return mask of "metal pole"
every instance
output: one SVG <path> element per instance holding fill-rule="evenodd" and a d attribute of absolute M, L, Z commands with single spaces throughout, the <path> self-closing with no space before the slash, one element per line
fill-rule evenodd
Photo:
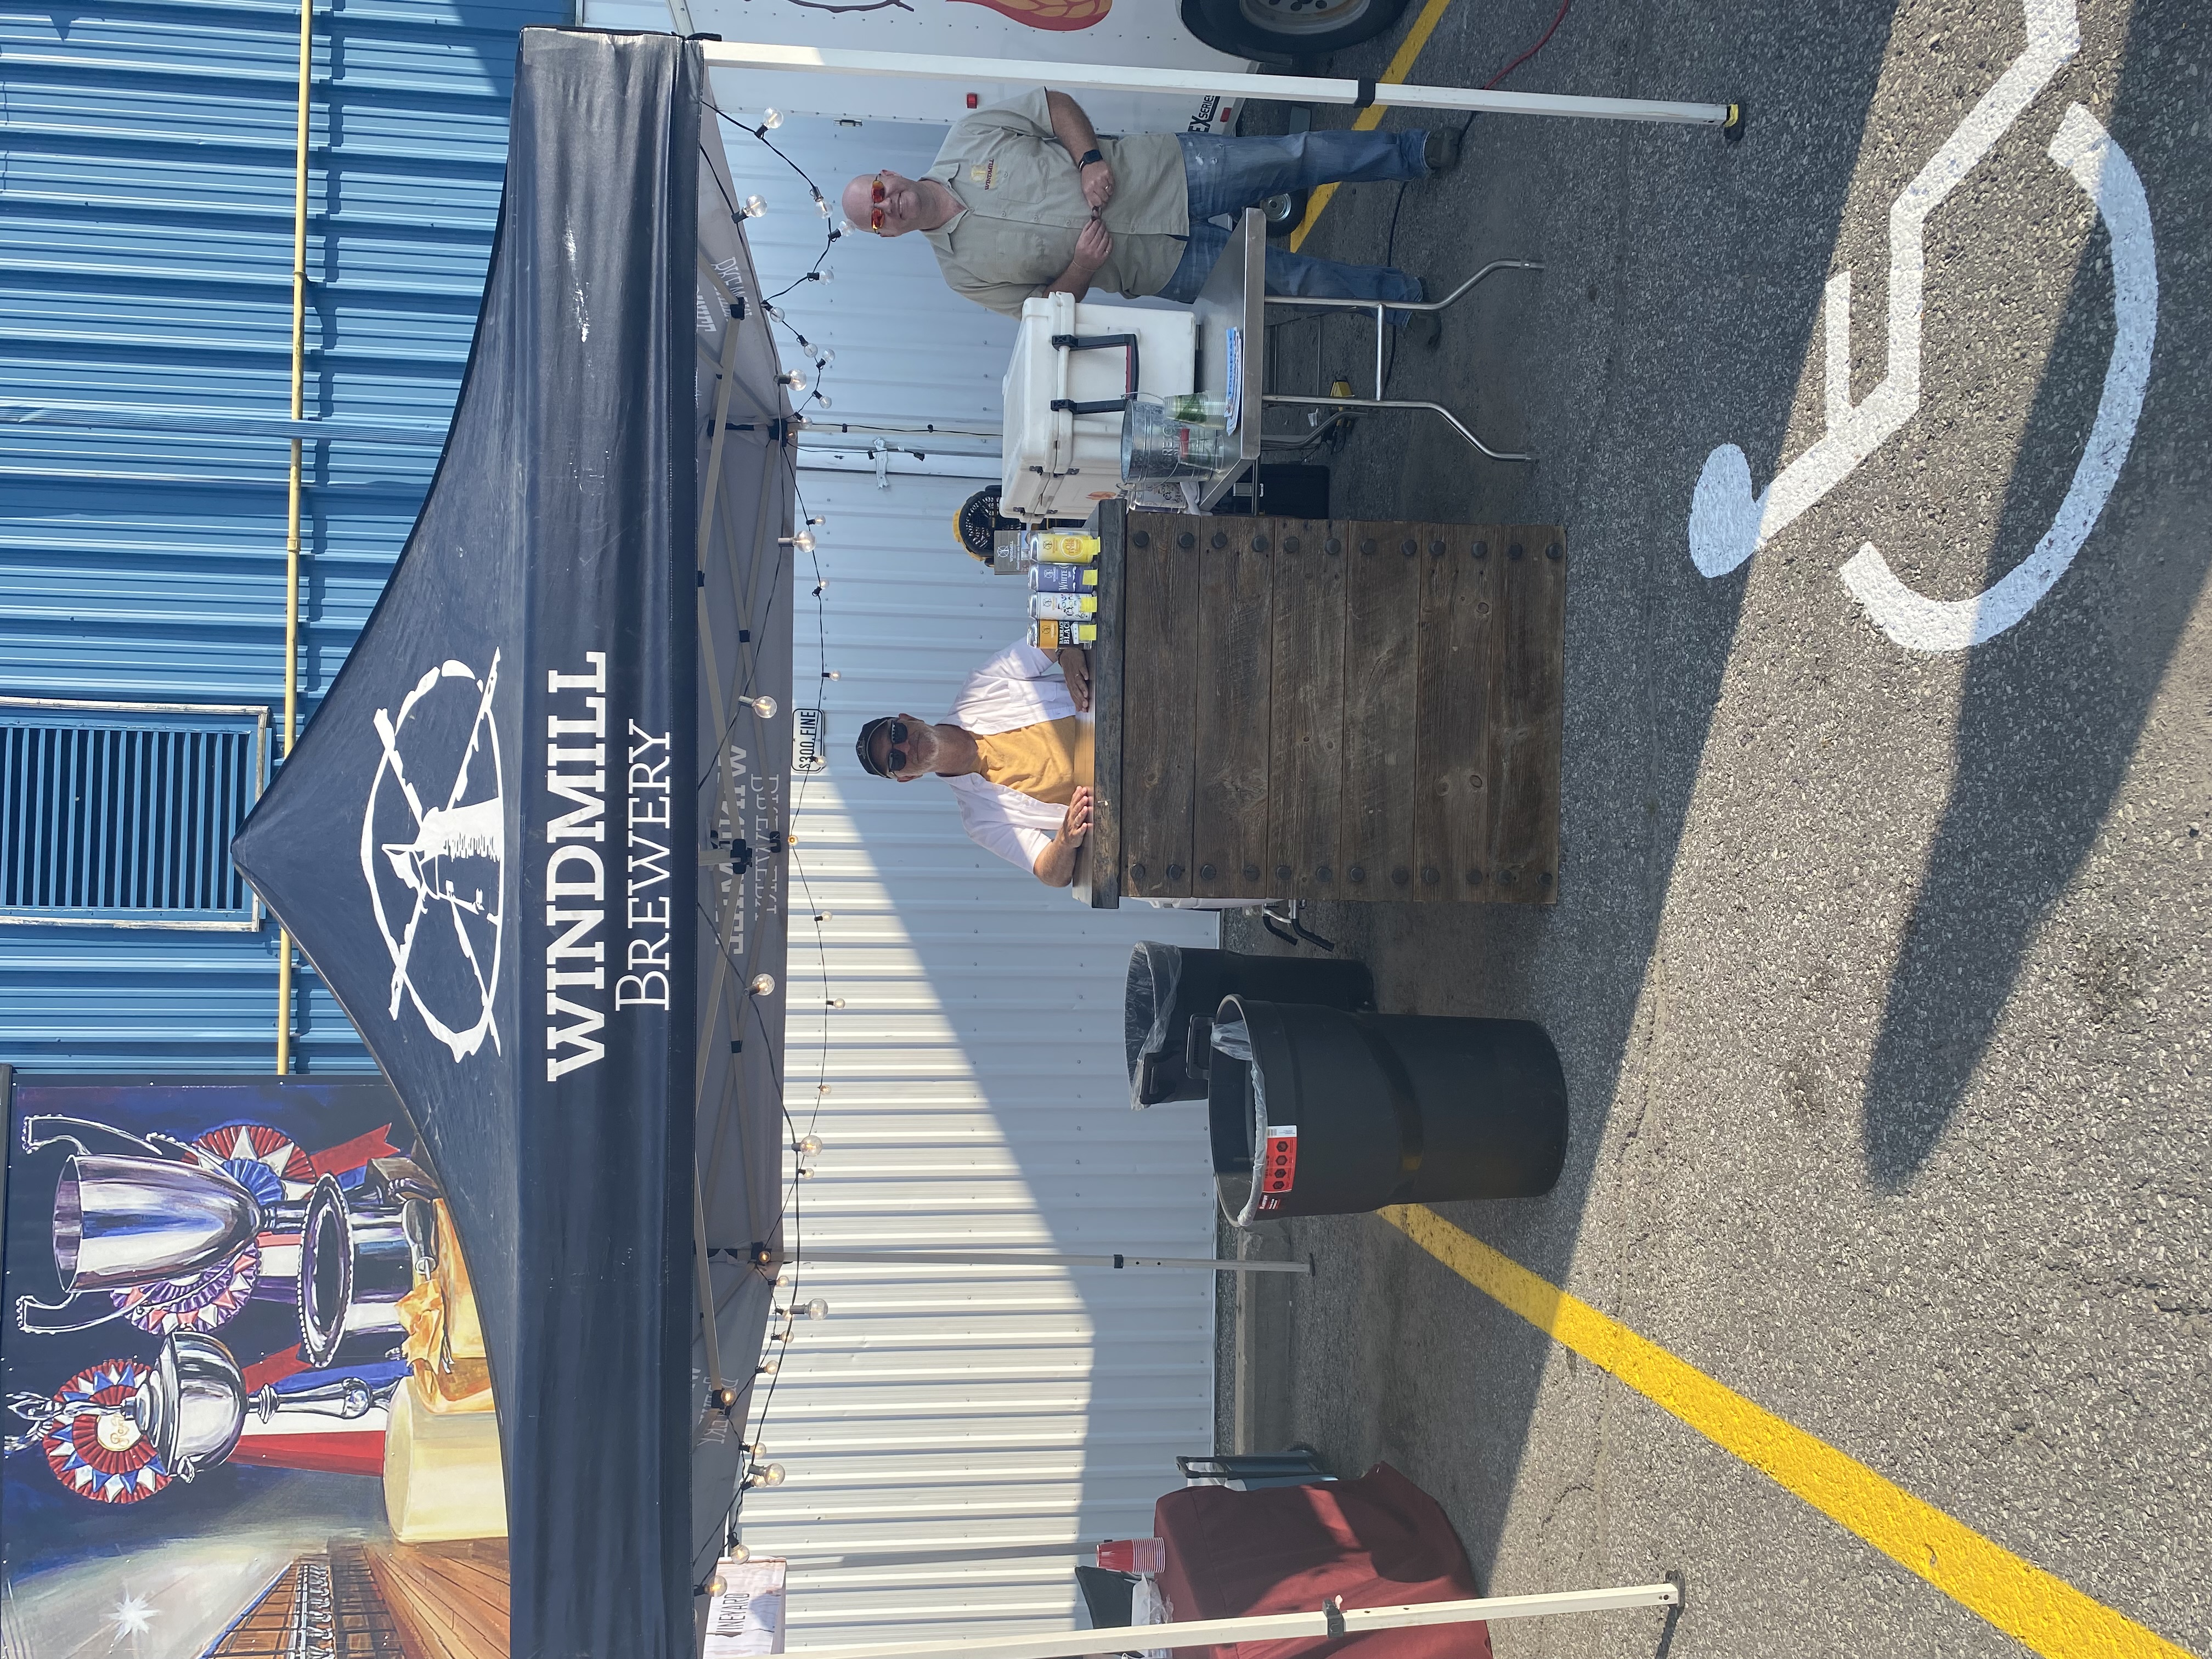
<path fill-rule="evenodd" d="M 1106 91 L 1261 99 L 1364 107 L 1378 103 L 1410 108 L 1713 126 L 1734 132 L 1741 122 L 1738 105 L 1560 95 L 1322 77 L 1139 68 L 1106 64 L 822 48 L 738 41 L 700 43 L 708 67 L 933 79 L 966 86 L 994 82 L 1043 84 L 1067 92 Z"/>
<path fill-rule="evenodd" d="M 971 1659 L 1082 1659 L 1083 1656 L 1319 1637 L 1340 1637 L 1374 1631 L 1679 1605 L 1681 1593 L 1675 1583 L 1594 1590 L 1484 1598 L 1367 1609 L 1328 1608 L 1312 1612 L 1008 1637 L 969 1637 L 952 1644 L 875 1644 L 808 1649 L 809 1659 L 932 1659 L 935 1656 L 968 1656 Z"/>
<path fill-rule="evenodd" d="M 307 279 L 305 270 L 307 202 L 313 0 L 301 0 L 298 52 L 292 274 L 290 417 L 295 422 L 304 418 L 304 317 Z M 301 437 L 290 439 L 289 464 L 283 755 L 289 759 L 297 732 L 297 721 L 303 446 Z M 291 1065 L 293 980 L 293 949 L 288 929 L 280 927 L 276 1073 L 288 1074 Z"/>
<path fill-rule="evenodd" d="M 1024 1251 L 980 1252 L 915 1250 L 895 1252 L 852 1251 L 802 1248 L 789 1259 L 800 1263 L 843 1263 L 881 1265 L 1086 1267 L 1178 1269 L 1231 1273 L 1282 1273 L 1313 1276 L 1316 1271 L 1311 1259 L 1303 1262 L 1223 1260 L 1209 1258 L 1152 1258 L 1119 1254 L 1088 1255 Z"/>

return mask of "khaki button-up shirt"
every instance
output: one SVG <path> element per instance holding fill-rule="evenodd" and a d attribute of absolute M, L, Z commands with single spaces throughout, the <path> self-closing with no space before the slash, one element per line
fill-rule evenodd
<path fill-rule="evenodd" d="M 1044 89 L 1041 88 L 1012 103 L 979 111 L 954 125 L 927 176 L 946 185 L 964 210 L 937 229 L 925 231 L 950 286 L 961 295 L 1016 318 L 1024 301 L 1042 295 L 1073 259 L 1077 238 L 1091 216 L 1074 162 L 1053 133 Z M 1115 176 L 1115 192 L 1102 216 L 1114 246 L 1092 283 L 1132 298 L 1155 294 L 1169 283 L 1182 257 L 1188 228 L 1188 198 L 1180 143 L 1172 133 L 1098 139 L 1098 148 Z"/>

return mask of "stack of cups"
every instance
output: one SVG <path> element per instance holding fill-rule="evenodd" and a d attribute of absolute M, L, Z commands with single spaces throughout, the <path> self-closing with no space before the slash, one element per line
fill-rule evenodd
<path fill-rule="evenodd" d="M 1103 1570 L 1150 1576 L 1165 1570 L 1165 1541 L 1157 1537 L 1139 1539 L 1107 1540 L 1098 1545 L 1097 1564 Z"/>

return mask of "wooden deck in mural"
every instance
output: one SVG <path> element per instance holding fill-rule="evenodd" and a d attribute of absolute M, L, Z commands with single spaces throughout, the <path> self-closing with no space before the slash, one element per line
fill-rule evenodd
<path fill-rule="evenodd" d="M 325 1552 L 299 1557 L 209 1651 L 208 1659 L 507 1659 L 508 1642 L 508 1572 L 504 1540 L 413 1546 L 333 1540 Z"/>
<path fill-rule="evenodd" d="M 368 1547 L 366 1554 L 378 1586 L 401 1634 L 405 1659 L 507 1659 L 509 1631 L 509 1575 L 505 1539 L 418 1545 L 382 1544 Z"/>

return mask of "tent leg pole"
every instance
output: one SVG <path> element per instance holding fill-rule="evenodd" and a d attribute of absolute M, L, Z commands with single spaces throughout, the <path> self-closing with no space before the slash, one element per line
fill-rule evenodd
<path fill-rule="evenodd" d="M 1279 1273 L 1312 1276 L 1316 1270 L 1311 1259 L 1303 1261 L 1238 1261 L 1208 1258 L 1156 1258 L 1122 1254 L 1080 1255 L 1036 1251 L 979 1252 L 915 1250 L 899 1252 L 801 1249 L 787 1259 L 800 1263 L 991 1267 L 1100 1267 L 1111 1268 L 1168 1269 L 1243 1274 Z"/>
<path fill-rule="evenodd" d="M 969 1637 L 955 1644 L 879 1643 L 810 1650 L 811 1659 L 925 1659 L 930 1656 L 964 1656 L 966 1659 L 1082 1659 L 1082 1656 L 1158 1648 L 1177 1649 L 1304 1638 L 1343 1637 L 1376 1631 L 1680 1605 L 1680 1587 L 1671 1582 L 1592 1590 L 1474 1599 L 1354 1610 L 1334 1604 L 1310 1613 L 1277 1614 L 1033 1635 Z"/>
<path fill-rule="evenodd" d="M 700 43 L 708 67 L 876 76 L 948 82 L 948 118 L 957 118 L 951 88 L 992 82 L 1048 85 L 1072 94 L 1095 91 L 1264 99 L 1364 108 L 1378 104 L 1405 108 L 1710 126 L 1732 137 L 1742 131 L 1740 105 L 1578 96 L 1363 81 L 1346 78 L 1155 69 L 1084 63 L 983 58 L 785 46 L 739 41 Z"/>

